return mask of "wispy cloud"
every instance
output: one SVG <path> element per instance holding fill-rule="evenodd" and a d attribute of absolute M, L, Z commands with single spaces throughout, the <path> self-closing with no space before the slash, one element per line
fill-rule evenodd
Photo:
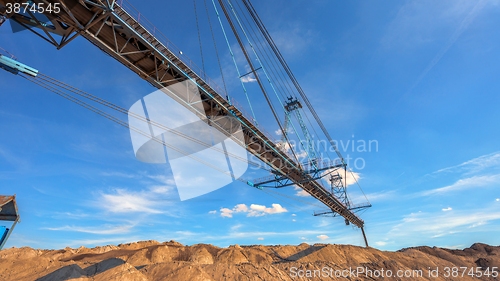
<path fill-rule="evenodd" d="M 90 227 L 72 226 L 68 226 L 68 225 L 60 227 L 46 228 L 42 228 L 47 230 L 56 231 L 63 231 L 76 232 L 94 234 L 100 235 L 121 234 L 129 233 L 134 226 L 135 225 L 132 224 L 128 225 L 112 226 L 108 225 L 97 227 Z"/>
<path fill-rule="evenodd" d="M 434 57 L 427 66 L 422 72 L 414 83 L 410 88 L 407 93 L 411 92 L 422 80 L 428 73 L 441 59 L 447 52 L 460 36 L 474 20 L 485 5 L 487 1 L 485 0 L 481 0 L 476 3 L 463 19 L 462 21 L 450 38 L 449 38 L 447 42 Z"/>
<path fill-rule="evenodd" d="M 349 197 L 351 201 L 352 202 L 356 204 L 364 202 L 368 199 L 370 203 L 371 202 L 380 202 L 395 199 L 398 195 L 398 193 L 394 190 L 382 190 L 382 191 L 363 194 L 360 192 L 349 192 Z"/>
<path fill-rule="evenodd" d="M 89 218 L 91 214 L 80 211 L 76 211 L 78 212 L 56 212 L 53 216 L 53 217 L 58 219 L 63 218 L 68 219 L 66 218 L 75 219 L 82 219 Z"/>
<path fill-rule="evenodd" d="M 26 160 L 21 157 L 15 155 L 8 150 L 4 148 L 0 147 L 0 159 L 2 159 L 7 162 L 15 165 L 16 166 L 27 166 L 28 164 Z"/>
<path fill-rule="evenodd" d="M 307 29 L 300 23 L 287 20 L 286 22 L 281 22 L 277 28 L 271 32 L 273 37 L 273 39 L 280 50 L 285 56 L 292 57 L 297 54 L 307 49 L 310 44 L 315 41 L 313 39 L 316 35 L 313 29 Z"/>
<path fill-rule="evenodd" d="M 421 196 L 427 196 L 446 193 L 455 191 L 487 186 L 498 183 L 500 180 L 500 174 L 496 174 L 498 175 L 493 175 L 475 176 L 463 179 L 461 179 L 450 185 L 422 192 L 417 195 Z"/>
<path fill-rule="evenodd" d="M 446 207 L 448 208 L 443 208 L 442 210 L 443 212 L 447 212 L 453 210 L 451 207 Z"/>
<path fill-rule="evenodd" d="M 242 228 L 243 226 L 243 224 L 237 224 L 230 227 L 231 232 L 232 231 L 237 231 L 237 230 Z"/>
<path fill-rule="evenodd" d="M 500 168 L 500 152 L 496 152 L 489 154 L 485 155 L 466 161 L 458 165 L 453 166 L 440 169 L 431 174 L 448 173 L 454 173 L 459 172 L 467 174 L 477 173 L 485 170 L 489 168 L 496 168 L 494 167 Z"/>
<path fill-rule="evenodd" d="M 114 243 L 112 244 L 127 243 L 141 240 L 142 239 L 136 236 L 132 236 L 134 237 L 113 237 L 107 238 L 91 239 L 87 239 L 73 240 L 68 242 L 64 242 L 57 248 L 61 248 L 69 246 L 76 247 L 84 245 L 89 246 L 102 245 L 109 244 Z"/>
<path fill-rule="evenodd" d="M 118 172 L 101 172 L 101 176 L 112 177 L 117 177 L 133 179 L 141 178 L 142 176 L 140 175 L 128 173 Z"/>
<path fill-rule="evenodd" d="M 116 189 L 111 193 L 100 193 L 100 197 L 97 201 L 97 207 L 101 208 L 110 213 L 128 213 L 133 212 L 145 214 L 155 214 L 168 213 L 163 209 L 159 207 L 168 205 L 168 200 L 159 200 L 157 195 L 155 195 L 156 191 L 132 191 L 124 189 Z"/>
<path fill-rule="evenodd" d="M 490 209 L 478 210 L 471 212 L 470 210 L 458 212 L 457 211 L 451 212 L 431 213 L 423 212 L 411 213 L 403 217 L 399 223 L 392 227 L 388 234 L 389 238 L 400 237 L 416 237 L 420 236 L 425 237 L 438 237 L 459 232 L 470 231 L 478 231 L 477 228 L 491 221 L 500 220 L 500 212 L 496 209 Z"/>

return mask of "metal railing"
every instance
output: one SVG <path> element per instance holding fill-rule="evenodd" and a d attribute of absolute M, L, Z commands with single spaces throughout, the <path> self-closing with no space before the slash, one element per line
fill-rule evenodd
<path fill-rule="evenodd" d="M 194 72 L 200 78 L 220 95 L 220 96 L 225 97 L 227 93 L 213 80 L 197 65 L 190 59 L 187 56 L 183 55 L 181 49 L 174 44 L 153 24 L 145 17 L 141 13 L 141 12 L 132 5 L 129 1 L 125 0 L 118 0 L 117 2 L 118 6 L 132 18 L 134 19 L 147 31 L 158 41 L 163 44 L 166 48 L 172 52 L 172 54 L 180 60 Z"/>

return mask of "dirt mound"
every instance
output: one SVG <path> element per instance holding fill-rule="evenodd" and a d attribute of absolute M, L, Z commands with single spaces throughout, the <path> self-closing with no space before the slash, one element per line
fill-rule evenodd
<path fill-rule="evenodd" d="M 115 246 L 111 245 L 92 248 L 67 248 L 60 250 L 41 250 L 24 247 L 7 249 L 0 251 L 0 280 L 30 280 L 42 281 L 73 280 L 77 281 L 92 280 L 144 281 L 149 280 L 196 280 L 201 281 L 224 280 L 388 280 L 500 280 L 500 247 L 477 243 L 463 250 L 455 250 L 424 246 L 404 249 L 396 252 L 381 251 L 376 249 L 344 245 L 316 244 L 310 245 L 303 243 L 297 246 L 264 246 L 260 245 L 246 246 L 233 245 L 227 248 L 221 248 L 207 244 L 200 244 L 186 246 L 174 241 L 162 243 L 155 241 L 142 241 Z"/>

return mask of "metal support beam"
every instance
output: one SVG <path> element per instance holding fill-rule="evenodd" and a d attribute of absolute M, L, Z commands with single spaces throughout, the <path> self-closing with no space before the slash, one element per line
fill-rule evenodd
<path fill-rule="evenodd" d="M 368 241 L 364 230 L 364 227 L 361 227 L 362 234 L 364 239 L 365 245 L 367 247 L 369 247 Z"/>
<path fill-rule="evenodd" d="M 0 250 L 3 249 L 3 248 L 5 244 L 9 238 L 15 227 L 19 220 L 19 218 L 16 218 L 12 225 L 8 230 L 6 235 L 5 235 L 4 239 L 0 241 Z"/>

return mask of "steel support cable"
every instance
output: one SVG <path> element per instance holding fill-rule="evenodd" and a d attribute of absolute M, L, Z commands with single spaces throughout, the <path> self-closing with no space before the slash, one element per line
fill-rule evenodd
<path fill-rule="evenodd" d="M 291 81 L 289 79 L 285 84 L 285 74 L 283 74 L 283 68 L 277 68 L 276 56 L 273 60 L 269 52 L 268 48 L 265 48 L 263 43 L 260 40 L 258 34 L 254 29 L 254 25 L 249 22 L 247 15 L 239 3 L 239 1 L 236 1 L 237 6 L 241 12 L 241 17 L 246 25 L 249 31 L 250 37 L 257 43 L 253 45 L 260 54 L 266 58 L 269 63 L 270 68 L 265 68 L 271 71 L 268 71 L 277 83 L 277 85 L 283 87 L 283 89 L 278 87 L 279 92 L 281 93 L 283 98 L 290 96 L 297 98 L 292 89 Z M 308 114 L 305 112 L 305 117 L 308 123 L 310 128 L 312 128 L 314 134 L 311 139 L 314 139 L 314 135 L 318 137 L 318 134 L 315 127 L 313 126 Z M 284 91 L 289 91 L 286 97 L 282 95 Z M 328 159 L 331 157 L 327 149 L 326 154 Z M 265 62 L 265 60 L 261 60 L 261 64 Z"/>
<path fill-rule="evenodd" d="M 278 70 L 276 59 L 272 59 L 269 53 L 268 49 L 260 45 L 264 45 L 259 38 L 258 34 L 255 30 L 253 25 L 250 22 L 246 14 L 241 7 L 238 0 L 236 2 L 237 6 L 240 10 L 241 14 L 240 18 L 242 19 L 243 26 L 242 30 L 246 25 L 248 32 L 247 32 L 255 43 L 253 46 L 260 55 L 266 59 L 259 62 L 264 63 L 268 60 L 270 68 L 266 68 L 269 75 L 272 76 L 273 80 L 277 82 L 277 88 L 280 93 L 285 100 L 288 96 L 296 97 L 291 87 L 291 82 L 284 83 L 285 78 L 283 72 Z M 313 126 L 308 114 L 305 114 L 306 119 L 310 127 L 313 131 L 316 136 L 318 135 L 314 126 Z M 328 151 L 326 151 L 328 158 L 330 157 Z M 284 94 L 283 95 L 284 91 L 288 91 L 288 94 Z M 287 120 L 285 116 L 285 123 Z M 287 126 L 285 124 L 285 131 Z"/>
<path fill-rule="evenodd" d="M 193 0 L 194 8 L 194 12 L 195 16 L 198 39 L 200 47 L 200 52 L 202 64 L 203 73 L 206 73 L 205 68 L 205 64 L 204 59 L 202 42 L 201 38 L 199 22 L 197 8 L 196 4 L 196 0 Z"/>
<path fill-rule="evenodd" d="M 246 22 L 247 29 L 248 29 L 252 32 L 249 32 L 251 39 L 255 42 L 254 46 L 262 56 L 263 53 L 273 64 L 271 68 L 271 73 L 274 79 L 274 80 L 278 81 L 279 85 L 280 83 L 282 88 L 284 85 L 281 79 L 277 79 L 274 77 L 280 76 L 275 74 L 275 68 L 276 68 L 274 64 L 275 62 L 270 59 L 268 52 L 265 48 L 259 45 L 263 45 L 261 40 L 259 38 L 252 25 L 250 24 L 248 19 L 244 13 L 242 13 L 244 18 Z M 284 94 L 282 89 L 278 86 L 278 91 L 279 91 L 283 99 L 286 99 L 286 95 Z M 285 114 L 284 126 L 285 130 L 287 129 L 287 125 L 288 119 Z M 285 141 L 284 136 L 281 143 L 285 143 Z M 239 8 L 240 7 L 238 2 L 237 0 L 238 6 Z M 264 51 L 260 50 L 264 48 Z M 260 62 L 263 63 L 263 61 Z"/>
<path fill-rule="evenodd" d="M 355 181 L 358 187 L 362 193 L 365 198 L 367 202 L 367 203 L 371 205 L 371 204 L 368 199 L 365 193 L 359 184 L 359 183 L 355 176 L 354 177 L 354 172 L 349 167 L 349 173 L 350 171 L 351 175 Z"/>
<path fill-rule="evenodd" d="M 260 55 L 265 54 L 261 49 L 262 42 L 257 35 L 253 27 L 253 26 L 250 25 L 248 20 L 245 14 L 242 13 L 240 17 L 242 20 L 242 24 L 244 29 L 247 30 L 247 33 L 253 43 L 253 46 Z M 272 77 L 275 78 L 274 71 L 273 67 L 269 68 L 268 69 L 266 65 L 266 68 Z M 286 96 L 283 92 L 281 88 L 282 87 L 277 87 L 278 93 L 279 91 L 282 97 L 282 98 L 286 98 Z M 235 9 L 233 9 L 233 13 L 236 12 L 236 14 L 241 14 Z M 273 79 L 273 81 L 276 80 L 279 86 L 280 81 L 277 79 Z M 265 62 L 260 60 L 261 64 Z M 236 1 L 238 5 L 239 8 L 239 4 L 238 1 Z"/>
<path fill-rule="evenodd" d="M 241 73 L 240 71 L 230 44 L 224 27 L 215 3 L 214 0 L 212 0 L 213 5 L 220 25 L 222 31 L 228 47 L 231 56 L 234 64 L 241 84 L 245 95 L 249 105 L 252 115 L 252 116 L 256 123 L 258 126 L 258 122 L 252 106 L 250 100 L 247 90 L 242 79 Z"/>
<path fill-rule="evenodd" d="M 214 45 L 215 53 L 216 51 L 216 56 L 223 83 L 225 94 L 226 92 L 226 98 L 229 102 L 228 92 L 226 84 L 225 78 L 222 67 L 218 49 L 212 25 L 210 14 L 208 9 L 207 0 L 204 0 L 204 4 L 208 22 L 209 24 L 211 34 Z"/>
<path fill-rule="evenodd" d="M 227 0 L 227 2 L 233 14 L 249 45 L 257 59 L 263 71 L 266 78 L 277 98 L 279 102 L 282 106 L 284 111 L 285 109 L 284 105 L 283 103 L 279 97 L 277 92 L 272 82 L 267 73 L 266 69 L 263 64 L 252 43 L 235 10 L 230 0 Z M 255 76 L 258 76 L 256 75 L 258 74 L 253 71 Z M 235 30 L 233 30 L 233 32 L 238 32 Z"/>
<path fill-rule="evenodd" d="M 337 155 L 341 160 L 344 165 L 346 165 L 345 161 L 337 147 L 336 143 L 333 140 L 321 120 L 312 106 L 309 100 L 286 62 L 283 57 L 281 53 L 277 48 L 274 42 L 269 33 L 263 24 L 260 18 L 257 14 L 253 6 L 249 0 L 242 0 L 247 9 L 261 31 L 270 45 L 273 51 L 284 68 L 286 72 L 292 81 L 292 82 L 297 89 L 300 95 L 313 116 L 323 132 L 334 149 Z"/>
<path fill-rule="evenodd" d="M 313 126 L 308 114 L 304 114 L 307 116 L 305 116 L 307 120 L 307 121 L 312 129 L 315 135 L 317 136 L 319 134 L 316 132 L 316 128 Z M 289 88 L 289 89 L 292 93 L 290 82 L 286 83 L 286 84 Z M 329 159 L 330 157 L 330 153 L 329 155 L 328 150 L 326 150 L 326 152 Z M 281 74 L 282 72 L 280 71 L 279 73 Z M 293 96 L 296 96 L 294 95 L 290 94 Z M 274 63 L 274 60 L 270 60 L 273 61 Z M 263 26 L 263 23 L 262 24 Z"/>
<path fill-rule="evenodd" d="M 131 112 L 123 108 L 105 100 L 93 95 L 73 87 L 62 82 L 45 75 L 39 73 L 39 78 L 64 89 L 83 97 L 115 110 L 121 113 L 130 115 L 135 118 L 145 122 L 150 123 L 155 126 L 166 131 L 171 131 L 175 134 L 182 137 L 197 143 L 205 146 L 208 148 L 212 146 L 212 145 L 201 141 L 195 138 L 186 135 L 176 130 L 170 128 L 162 124 L 150 119 L 144 117 L 133 112 Z M 216 123 L 212 122 L 212 125 L 220 126 Z M 223 127 L 219 129 L 224 130 Z M 240 144 L 243 146 L 245 144 Z"/>
<path fill-rule="evenodd" d="M 135 113 L 129 111 L 119 106 L 98 97 L 75 88 L 62 82 L 45 75 L 39 72 L 38 78 L 57 87 L 59 87 L 66 90 L 85 98 L 98 103 L 114 110 L 124 114 L 127 114 L 139 120 L 150 124 L 163 130 L 171 132 L 176 135 L 201 145 L 205 147 L 227 155 L 233 158 L 259 168 L 265 169 L 260 164 L 226 151 L 215 146 L 210 143 L 206 143 L 193 137 L 186 135 L 176 130 L 170 128 L 162 124 L 150 119 L 144 117 Z M 212 122 L 213 125 L 219 125 L 213 122 Z"/>
<path fill-rule="evenodd" d="M 156 137 L 153 136 L 149 133 L 144 132 L 136 127 L 131 126 L 127 123 L 97 108 L 70 95 L 63 92 L 58 89 L 53 87 L 33 78 L 20 75 L 29 81 L 46 89 L 58 95 L 83 107 L 114 122 L 122 126 L 134 131 L 155 141 L 163 145 L 180 153 L 185 156 L 190 158 L 227 175 L 231 177 L 231 174 L 210 163 L 196 157 L 191 154 L 173 146 Z"/>
<path fill-rule="evenodd" d="M 255 30 L 254 25 L 251 24 L 246 14 L 241 7 L 238 0 L 236 1 L 237 7 L 241 10 L 241 14 L 246 26 L 249 31 L 250 37 L 255 41 L 254 45 L 260 54 L 266 57 L 269 62 L 270 60 L 270 65 L 269 69 L 271 74 L 277 83 L 277 84 L 281 84 L 280 85 L 279 89 L 284 99 L 288 96 L 282 93 L 288 91 L 290 97 L 293 91 L 290 83 L 283 83 L 285 76 L 282 71 L 278 71 L 277 62 L 271 59 L 268 48 L 265 48 L 264 42 L 266 44 L 268 43 L 263 41 L 259 37 L 257 32 Z"/>
<path fill-rule="evenodd" d="M 273 115 L 279 126 L 281 131 L 283 131 L 283 128 L 279 119 L 277 116 L 276 111 L 273 106 L 258 75 L 255 71 L 253 64 L 247 53 L 245 48 L 229 15 L 222 0 L 218 0 L 221 7 L 226 17 L 242 51 L 251 69 L 251 71 L 255 73 L 255 76 L 261 90 L 264 95 L 267 102 L 273 114 Z M 297 162 L 296 165 L 300 166 L 300 162 L 297 157 L 294 151 L 291 150 L 294 157 Z M 288 142 L 289 142 L 288 137 L 286 137 Z M 214 6 L 215 8 L 215 1 Z"/>
<path fill-rule="evenodd" d="M 268 189 L 263 189 L 263 191 L 269 194 L 272 193 L 278 195 L 282 197 L 289 198 L 287 199 L 303 203 L 317 208 L 322 208 L 326 207 L 324 205 L 320 205 L 310 202 L 303 200 L 298 199 L 298 198 L 281 193 L 280 192 Z"/>
<path fill-rule="evenodd" d="M 275 95 L 282 107 L 285 114 L 287 111 L 284 104 L 281 100 L 265 68 L 250 39 L 247 34 L 247 33 L 240 20 L 230 0 L 227 0 L 229 6 L 233 14 L 249 45 L 257 59 L 271 88 L 275 94 Z M 297 130 L 294 125 L 293 122 L 289 122 L 293 130 L 297 136 L 300 142 L 307 154 L 309 161 L 314 161 L 314 155 L 310 155 L 308 149 L 305 148 L 304 142 L 300 137 Z M 308 137 L 309 133 L 307 127 L 301 127 L 305 139 L 306 137 L 307 146 L 309 146 Z M 286 128 L 282 129 L 283 136 L 288 133 L 284 131 L 288 129 Z M 294 149 L 289 141 L 290 146 L 290 150 Z M 297 115 L 297 119 L 300 119 L 298 115 Z M 311 151 L 315 154 L 315 150 Z M 298 112 L 295 114 L 299 114 Z"/>

